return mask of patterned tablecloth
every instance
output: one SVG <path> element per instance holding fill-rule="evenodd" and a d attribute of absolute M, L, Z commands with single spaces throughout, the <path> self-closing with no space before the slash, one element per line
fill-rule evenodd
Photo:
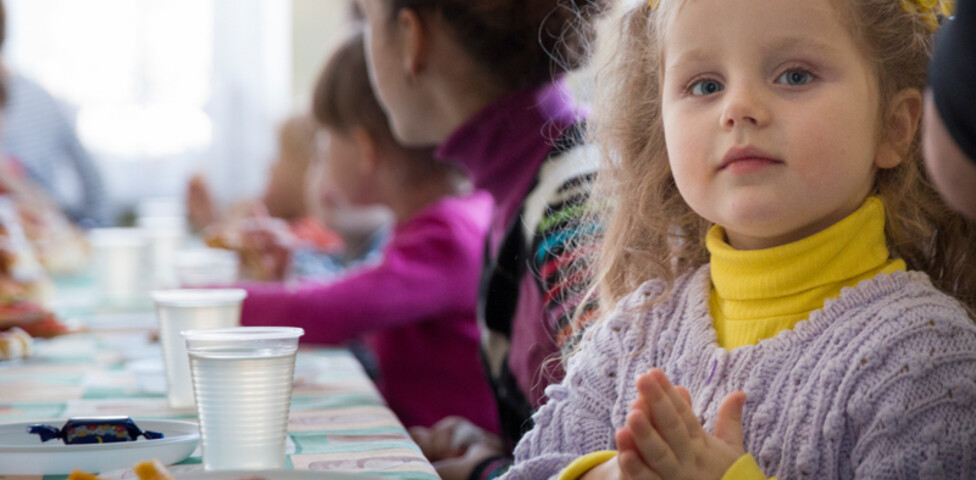
<path fill-rule="evenodd" d="M 83 308 L 83 299 L 76 297 L 60 303 L 59 311 L 68 313 L 86 331 L 37 343 L 34 357 L 25 361 L 0 363 L 0 423 L 101 415 L 125 415 L 135 418 L 196 420 L 195 410 L 168 408 L 165 397 L 165 381 L 161 371 L 146 373 L 162 366 L 159 345 L 149 340 L 156 321 L 153 311 L 129 308 L 129 313 L 108 313 Z M 302 348 L 297 356 L 294 388 L 288 430 L 288 467 L 297 470 L 360 472 L 379 477 L 430 480 L 439 477 L 393 413 L 387 407 L 356 359 L 346 350 Z M 202 470 L 199 447 L 187 460 L 169 468 L 174 472 Z M 39 478 L 5 476 L 0 471 L 0 480 Z M 46 475 L 45 479 L 65 478 Z"/>

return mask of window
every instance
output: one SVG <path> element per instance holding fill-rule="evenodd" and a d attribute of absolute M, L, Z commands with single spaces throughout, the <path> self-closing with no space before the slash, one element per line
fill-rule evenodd
<path fill-rule="evenodd" d="M 267 165 L 274 151 L 275 125 L 289 111 L 292 99 L 290 1 L 272 0 L 7 0 L 9 37 L 3 56 L 8 67 L 38 82 L 66 104 L 75 120 L 79 136 L 101 169 L 116 211 L 132 205 L 144 197 L 181 196 L 187 176 L 198 170 L 206 173 L 218 197 L 226 200 L 257 194 L 264 182 Z"/>

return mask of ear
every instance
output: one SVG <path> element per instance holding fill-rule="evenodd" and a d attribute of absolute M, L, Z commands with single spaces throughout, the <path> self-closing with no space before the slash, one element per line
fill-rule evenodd
<path fill-rule="evenodd" d="M 413 77 L 426 66 L 429 41 L 429 33 L 422 18 L 417 11 L 409 8 L 402 8 L 397 15 L 397 24 L 403 47 L 404 72 Z"/>
<path fill-rule="evenodd" d="M 359 169 L 361 174 L 366 175 L 370 175 L 375 173 L 379 165 L 378 144 L 369 132 L 360 127 L 353 127 L 349 133 L 354 142 L 360 155 Z"/>
<path fill-rule="evenodd" d="M 886 118 L 883 125 L 882 138 L 875 160 L 876 167 L 887 169 L 893 168 L 899 165 L 907 155 L 915 138 L 918 128 L 923 104 L 921 91 L 914 88 L 906 88 L 896 93 L 889 102 Z"/>

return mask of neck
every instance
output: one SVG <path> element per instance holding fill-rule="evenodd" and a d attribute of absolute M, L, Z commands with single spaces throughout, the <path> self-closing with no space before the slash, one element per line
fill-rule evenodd
<path fill-rule="evenodd" d="M 901 259 L 891 259 L 886 245 L 884 212 L 882 202 L 873 196 L 853 213 L 818 233 L 795 242 L 768 249 L 750 250 L 736 249 L 724 241 L 722 228 L 714 226 L 705 239 L 710 255 L 712 287 L 710 306 L 719 345 L 730 349 L 769 338 L 809 317 L 812 311 L 820 309 L 828 299 L 838 298 L 842 289 L 852 287 L 881 273 L 892 273 L 906 268 Z"/>
<path fill-rule="evenodd" d="M 442 41 L 437 43 L 443 52 L 435 58 L 444 60 L 431 64 L 426 90 L 433 110 L 432 114 L 424 122 L 436 121 L 432 128 L 434 144 L 439 145 L 474 115 L 499 99 L 511 93 L 509 89 L 504 87 L 488 72 L 484 72 L 480 65 L 473 61 L 463 48 L 452 41 Z"/>
<path fill-rule="evenodd" d="M 435 114 L 431 117 L 439 119 L 433 133 L 436 144 L 441 144 L 454 132 L 476 114 L 499 99 L 505 96 L 506 92 L 502 91 L 491 91 L 491 89 L 484 89 L 479 92 L 470 91 L 470 87 L 462 87 L 451 82 L 435 87 L 432 103 L 435 109 Z"/>

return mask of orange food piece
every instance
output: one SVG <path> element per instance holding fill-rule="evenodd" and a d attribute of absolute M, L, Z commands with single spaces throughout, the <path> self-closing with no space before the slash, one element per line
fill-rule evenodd
<path fill-rule="evenodd" d="M 159 461 L 155 459 L 137 463 L 133 468 L 133 470 L 140 480 L 176 480 L 170 474 L 164 465 Z"/>
<path fill-rule="evenodd" d="M 76 469 L 71 472 L 72 473 L 68 476 L 68 480 L 102 480 L 101 478 L 94 474 L 89 473 L 81 470 Z"/>

